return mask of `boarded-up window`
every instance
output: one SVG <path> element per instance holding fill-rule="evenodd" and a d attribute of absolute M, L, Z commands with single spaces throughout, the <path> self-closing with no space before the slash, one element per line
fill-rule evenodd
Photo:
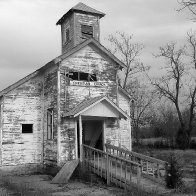
<path fill-rule="evenodd" d="M 22 124 L 22 133 L 24 134 L 29 133 L 33 133 L 33 124 Z"/>
<path fill-rule="evenodd" d="M 81 29 L 82 37 L 89 38 L 93 37 L 93 27 L 91 26 L 85 25 L 81 25 Z"/>
<path fill-rule="evenodd" d="M 54 138 L 53 134 L 54 136 L 53 131 L 53 125 L 54 127 L 53 118 L 54 114 L 53 113 L 53 109 L 48 109 L 47 112 L 47 139 L 53 139 Z"/>

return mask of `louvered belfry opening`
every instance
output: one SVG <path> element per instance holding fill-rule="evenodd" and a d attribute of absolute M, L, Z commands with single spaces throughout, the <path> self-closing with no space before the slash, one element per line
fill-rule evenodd
<path fill-rule="evenodd" d="M 62 47 L 62 54 L 69 52 L 72 49 L 76 46 L 88 39 L 92 38 L 98 41 L 100 41 L 100 26 L 99 19 L 106 15 L 105 14 L 84 4 L 80 2 L 81 3 L 79 3 L 73 7 L 60 18 L 56 24 L 61 25 Z"/>
<path fill-rule="evenodd" d="M 93 26 L 85 25 L 81 25 L 81 29 L 82 37 L 85 38 L 92 38 L 93 36 Z"/>

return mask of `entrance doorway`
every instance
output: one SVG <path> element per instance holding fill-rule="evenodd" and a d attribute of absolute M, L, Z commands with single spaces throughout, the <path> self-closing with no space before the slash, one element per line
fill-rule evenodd
<path fill-rule="evenodd" d="M 103 120 L 82 120 L 82 143 L 84 144 L 100 150 L 101 150 L 105 149 L 103 147 L 104 143 L 103 136 Z M 80 137 L 79 122 L 77 122 L 77 134 L 78 152 L 78 156 L 79 158 L 80 148 Z"/>

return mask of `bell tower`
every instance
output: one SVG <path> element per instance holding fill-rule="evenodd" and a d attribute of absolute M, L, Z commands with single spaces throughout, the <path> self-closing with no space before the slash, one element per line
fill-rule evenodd
<path fill-rule="evenodd" d="M 62 43 L 61 41 L 62 49 L 62 54 L 66 53 L 67 52 L 77 45 L 85 41 L 86 39 L 93 38 L 98 41 L 100 41 L 100 30 L 99 19 L 106 15 L 105 14 L 90 7 L 80 2 L 69 10 L 69 11 L 60 18 L 56 24 L 61 26 L 61 37 Z"/>

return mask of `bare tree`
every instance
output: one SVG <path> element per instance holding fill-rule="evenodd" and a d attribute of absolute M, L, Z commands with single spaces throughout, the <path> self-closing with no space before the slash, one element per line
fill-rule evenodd
<path fill-rule="evenodd" d="M 131 94 L 133 98 L 132 102 L 130 106 L 131 107 L 131 111 L 130 116 L 132 120 L 133 133 L 134 139 L 135 137 L 137 144 L 139 141 L 139 129 L 147 124 L 149 124 L 152 118 L 152 113 L 151 111 L 152 107 L 152 103 L 154 99 L 154 94 L 147 86 L 143 85 L 137 80 L 133 83 L 134 82 L 128 84 L 127 89 L 127 91 Z"/>
<path fill-rule="evenodd" d="M 176 111 L 179 119 L 181 135 L 182 139 L 186 139 L 188 145 L 189 146 L 191 133 L 193 128 L 193 124 L 195 116 L 194 111 L 196 104 L 195 105 L 196 93 L 196 79 L 195 75 L 196 67 L 196 42 L 195 35 L 191 33 L 188 33 L 187 42 L 187 47 L 184 46 L 179 48 L 178 49 L 177 44 L 173 43 L 168 44 L 164 47 L 160 47 L 159 54 L 155 57 L 161 57 L 165 59 L 167 63 L 164 68 L 165 74 L 161 77 L 157 79 L 151 81 L 152 84 L 161 97 L 165 97 L 175 105 Z M 189 108 L 189 120 L 187 124 L 183 118 L 182 111 L 181 109 L 185 107 Z M 183 98 L 187 104 L 180 102 Z"/>
<path fill-rule="evenodd" d="M 189 88 L 189 92 L 188 96 L 189 102 L 189 115 L 188 128 L 187 133 L 190 139 L 190 135 L 192 131 L 195 115 L 194 110 L 196 106 L 196 76 L 195 78 L 196 70 L 196 34 L 190 32 L 188 33 L 187 34 L 187 41 L 188 45 L 187 45 L 189 49 L 189 52 L 187 52 L 187 56 L 191 57 L 190 58 L 190 64 L 191 64 L 193 69 L 192 70 L 193 75 L 192 79 L 189 84 L 188 86 Z"/>
<path fill-rule="evenodd" d="M 194 14 L 194 21 L 196 18 L 196 0 L 183 0 L 179 1 L 179 2 L 181 6 L 181 8 L 177 11 L 180 11 L 184 9 L 188 9 L 191 13 L 193 16 Z"/>
<path fill-rule="evenodd" d="M 136 43 L 133 42 L 133 37 L 134 36 L 125 34 L 126 33 L 117 32 L 116 35 L 109 35 L 108 40 L 110 42 L 111 46 L 112 49 L 110 49 L 112 53 L 118 56 L 119 56 L 120 60 L 124 63 L 126 67 L 124 70 L 124 76 L 122 80 L 122 84 L 121 85 L 123 89 L 127 89 L 126 88 L 129 82 L 130 77 L 137 73 L 141 71 L 141 64 L 139 58 L 140 53 L 144 46 L 142 44 Z"/>
<path fill-rule="evenodd" d="M 133 134 L 133 135 L 136 139 L 137 143 L 139 138 L 138 134 L 139 130 L 140 127 L 149 121 L 150 115 L 151 113 L 146 111 L 149 111 L 152 101 L 153 97 L 151 93 L 147 89 L 147 87 L 141 84 L 139 80 L 136 79 L 136 75 L 140 74 L 141 76 L 141 72 L 149 70 L 149 67 L 145 66 L 140 62 L 140 58 L 139 58 L 142 50 L 144 46 L 142 44 L 136 43 L 133 42 L 133 36 L 120 32 L 118 32 L 114 35 L 109 35 L 108 40 L 111 45 L 110 47 L 111 47 L 110 51 L 114 54 L 118 56 L 120 60 L 124 63 L 126 67 L 123 71 L 123 76 L 120 77 L 120 80 L 119 85 L 124 89 L 132 96 L 134 100 L 130 106 L 130 116 L 132 120 Z"/>
<path fill-rule="evenodd" d="M 150 82 L 153 84 L 160 96 L 164 96 L 165 97 L 175 104 L 179 120 L 181 127 L 184 127 L 184 123 L 182 117 L 181 110 L 180 112 L 179 102 L 180 90 L 182 86 L 181 81 L 183 76 L 185 72 L 184 65 L 182 61 L 182 56 L 186 54 L 185 53 L 184 47 L 177 50 L 176 49 L 176 44 L 174 43 L 170 43 L 172 44 L 168 44 L 164 47 L 160 47 L 160 53 L 155 57 L 164 57 L 167 62 L 167 65 L 163 68 L 165 68 L 166 74 L 162 76 L 162 77 Z"/>

